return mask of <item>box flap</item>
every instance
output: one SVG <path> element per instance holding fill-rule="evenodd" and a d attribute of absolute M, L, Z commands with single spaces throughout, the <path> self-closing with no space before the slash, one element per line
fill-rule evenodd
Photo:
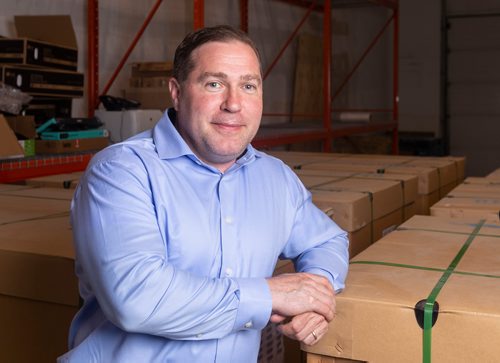
<path fill-rule="evenodd" d="M 77 43 L 75 34 L 70 15 L 45 15 L 41 16 L 37 15 L 21 16 L 15 16 L 14 21 L 18 37 L 25 37 L 77 49 Z"/>
<path fill-rule="evenodd" d="M 0 114 L 0 159 L 20 157 L 24 157 L 24 152 L 15 135 L 11 128 L 9 126 L 4 116 Z"/>

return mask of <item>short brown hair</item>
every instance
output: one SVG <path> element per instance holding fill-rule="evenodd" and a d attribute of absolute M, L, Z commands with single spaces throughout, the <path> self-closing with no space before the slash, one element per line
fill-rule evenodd
<path fill-rule="evenodd" d="M 217 25 L 219 26 L 206 27 L 190 33 L 187 35 L 177 48 L 174 56 L 173 77 L 179 82 L 185 81 L 194 67 L 191 57 L 192 52 L 203 44 L 210 42 L 228 42 L 234 40 L 242 42 L 250 46 L 254 51 L 258 59 L 260 69 L 261 67 L 261 61 L 259 52 L 253 40 L 244 32 L 227 25 Z"/>

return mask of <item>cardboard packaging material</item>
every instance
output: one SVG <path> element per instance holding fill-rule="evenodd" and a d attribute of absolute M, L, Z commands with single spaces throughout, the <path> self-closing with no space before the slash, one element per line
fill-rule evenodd
<path fill-rule="evenodd" d="M 0 196 L 14 196 L 22 198 L 30 198 L 40 200 L 40 199 L 45 201 L 45 210 L 51 207 L 51 203 L 54 201 L 66 201 L 65 205 L 69 208 L 65 209 L 69 212 L 70 201 L 72 200 L 74 191 L 73 189 L 68 189 L 49 187 L 45 187 L 26 185 L 20 185 L 0 184 Z M 19 209 L 21 210 L 29 208 L 29 204 L 25 204 L 21 202 L 21 199 L 18 199 Z M 6 204 L 5 208 L 10 208 Z M 51 213 L 47 213 L 45 214 L 51 215 Z M 27 211 L 31 213 L 31 210 Z"/>
<path fill-rule="evenodd" d="M 500 345 L 493 343 L 500 340 L 500 224 L 474 218 L 461 220 L 429 216 L 415 216 L 352 259 L 344 291 L 337 296 L 336 308 L 337 314 L 324 338 L 313 346 L 301 346 L 308 354 L 309 362 L 338 362 L 344 359 L 371 363 L 472 362 L 496 362 L 500 354 Z"/>
<path fill-rule="evenodd" d="M 18 143 L 17 138 L 13 132 L 4 116 L 0 113 L 0 160 L 3 159 L 23 157 L 24 155 L 24 151 L 20 144 Z"/>
<path fill-rule="evenodd" d="M 473 192 L 469 191 L 461 192 L 452 190 L 449 195 L 441 199 L 430 208 L 431 215 L 453 218 L 465 218 L 469 217 L 484 218 L 489 221 L 498 222 L 500 218 L 500 194 L 496 192 L 489 194 L 486 192 Z"/>
<path fill-rule="evenodd" d="M 311 189 L 313 203 L 322 210 L 329 216 L 344 230 L 349 233 L 349 254 L 351 257 L 356 255 L 367 247 L 372 243 L 372 226 L 371 203 L 369 196 L 365 193 L 345 191 L 332 191 Z"/>
<path fill-rule="evenodd" d="M 497 169 L 487 175 L 486 178 L 493 180 L 498 181 L 500 182 L 500 168 Z"/>
<path fill-rule="evenodd" d="M 36 16 L 14 16 L 14 23 L 18 38 L 13 39 L 9 38 L 0 39 L 0 63 L 44 67 L 73 71 L 77 71 L 78 52 L 76 38 L 70 16 L 62 15 Z"/>
<path fill-rule="evenodd" d="M 281 160 L 291 168 L 294 169 L 302 169 L 302 166 L 312 163 L 325 161 L 338 159 L 339 158 L 346 157 L 346 154 L 325 153 L 321 152 L 304 152 L 296 151 L 292 152 L 288 151 L 278 151 L 275 150 L 271 151 L 267 151 L 265 152 Z"/>
<path fill-rule="evenodd" d="M 483 184 L 500 185 L 500 180 L 496 180 L 491 178 L 485 177 L 468 177 L 464 180 L 463 184 Z"/>
<path fill-rule="evenodd" d="M 54 362 L 56 358 L 67 350 L 67 339 L 70 322 L 77 311 L 79 303 L 78 285 L 74 270 L 74 255 L 69 224 L 69 216 L 46 218 L 14 222 L 0 225 L 0 326 L 0 361 L 25 363 L 32 362 Z M 29 349 L 25 346 L 29 341 Z"/>
<path fill-rule="evenodd" d="M 16 195 L 3 193 L 0 196 L 0 203 L 2 206 L 0 209 L 0 225 L 5 224 L 12 223 L 23 220 L 30 220 L 38 218 L 43 218 L 53 216 L 57 216 L 68 215 L 70 206 L 69 200 L 62 200 L 42 198 L 35 198 L 27 196 L 21 196 L 22 192 Z"/>
<path fill-rule="evenodd" d="M 366 194 L 369 198 L 371 204 L 369 211 L 371 215 L 372 227 L 372 243 L 374 242 L 401 223 L 403 218 L 403 196 L 402 183 L 395 181 L 388 180 L 366 179 L 353 177 L 351 178 L 343 179 L 320 185 L 314 188 L 318 190 L 335 191 L 343 191 L 358 192 Z"/>
<path fill-rule="evenodd" d="M 129 87 L 125 92 L 125 97 L 140 102 L 143 109 L 158 109 L 162 111 L 173 106 L 173 104 L 167 87 Z"/>
<path fill-rule="evenodd" d="M 16 133 L 27 139 L 34 139 L 37 137 L 36 130 L 35 120 L 33 116 L 7 116 L 6 119 L 11 129 Z"/>
<path fill-rule="evenodd" d="M 61 140 L 36 140 L 35 149 L 37 154 L 59 154 L 75 152 L 82 151 L 88 151 L 99 150 L 104 148 L 109 145 L 109 137 L 98 137 L 96 138 L 73 139 Z"/>
<path fill-rule="evenodd" d="M 83 174 L 83 172 L 72 172 L 74 173 L 69 173 L 52 175 L 40 177 L 26 179 L 25 181 L 26 185 L 41 187 L 59 188 L 68 189 L 75 189 L 78 184 L 80 178 Z"/>

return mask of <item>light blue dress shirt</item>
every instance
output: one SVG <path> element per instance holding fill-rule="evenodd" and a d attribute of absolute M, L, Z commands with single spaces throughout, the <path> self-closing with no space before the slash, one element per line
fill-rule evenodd
<path fill-rule="evenodd" d="M 343 288 L 348 266 L 347 234 L 322 212 L 312 204 L 310 194 L 290 169 L 284 163 L 249 146 L 242 157 L 224 173 L 200 161 L 181 138 L 166 112 L 155 127 L 124 142 L 110 146 L 92 159 L 75 193 L 71 213 L 76 253 L 76 271 L 84 304 L 72 322 L 69 340 L 70 351 L 59 358 L 59 362 L 149 362 L 238 362 L 256 362 L 262 330 L 268 322 L 272 305 L 270 292 L 266 279 L 271 276 L 278 258 L 294 259 L 296 269 L 326 276 L 338 291 Z"/>

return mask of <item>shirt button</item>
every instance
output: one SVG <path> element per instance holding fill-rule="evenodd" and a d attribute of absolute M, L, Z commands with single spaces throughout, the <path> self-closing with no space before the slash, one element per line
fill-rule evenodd
<path fill-rule="evenodd" d="M 229 216 L 225 218 L 225 222 L 228 224 L 232 224 L 233 222 L 233 218 Z"/>
<path fill-rule="evenodd" d="M 230 268 L 226 268 L 225 273 L 225 275 L 229 277 L 232 276 L 233 272 L 234 271 Z"/>
<path fill-rule="evenodd" d="M 253 323 L 251 321 L 246 323 L 245 323 L 244 327 L 248 329 L 253 327 Z"/>
<path fill-rule="evenodd" d="M 196 335 L 196 338 L 201 338 L 204 336 L 202 335 L 204 334 L 200 333 Z"/>

